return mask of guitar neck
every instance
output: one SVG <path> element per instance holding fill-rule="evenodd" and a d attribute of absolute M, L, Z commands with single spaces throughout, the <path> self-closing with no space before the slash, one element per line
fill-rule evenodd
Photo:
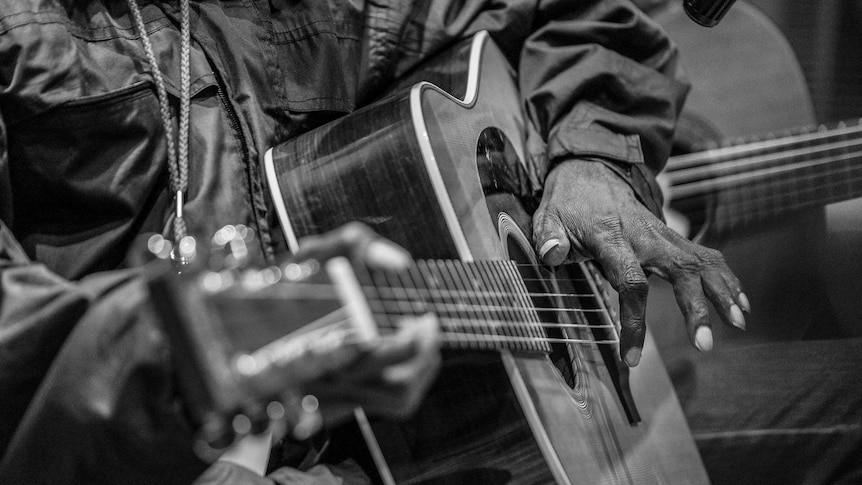
<path fill-rule="evenodd" d="M 369 309 L 382 332 L 397 326 L 401 316 L 434 312 L 440 321 L 444 346 L 456 349 L 498 349 L 548 353 L 552 343 L 616 343 L 615 327 L 606 310 L 588 289 L 583 293 L 563 295 L 542 290 L 530 290 L 520 274 L 515 261 L 485 261 L 465 262 L 458 260 L 420 260 L 410 270 L 402 272 L 370 272 L 362 266 L 355 267 L 355 274 Z M 591 320 L 588 316 L 604 318 L 604 324 Z M 544 298 L 548 299 L 547 305 L 535 305 Z M 551 298 L 570 304 L 551 303 Z M 559 319 L 559 313 L 567 313 L 567 318 Z"/>
<path fill-rule="evenodd" d="M 862 196 L 862 125 L 841 123 L 835 126 L 745 143 L 733 144 L 705 151 L 671 158 L 667 167 L 672 205 L 699 223 L 709 216 L 712 227 L 720 231 L 746 226 L 785 216 L 797 210 L 821 206 Z"/>

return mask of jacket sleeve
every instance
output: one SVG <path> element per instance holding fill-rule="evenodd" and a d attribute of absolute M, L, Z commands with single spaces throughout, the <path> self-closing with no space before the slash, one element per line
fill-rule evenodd
<path fill-rule="evenodd" d="M 191 432 L 174 388 L 167 342 L 153 311 L 148 310 L 148 297 L 144 281 L 137 270 L 120 270 L 93 274 L 78 281 L 65 280 L 38 262 L 31 261 L 3 219 L 9 220 L 12 197 L 6 141 L 0 117 L 0 270 L 0 451 L 0 483 L 110 483 L 123 476 L 123 483 L 172 483 L 185 477 L 188 484 L 205 468 L 191 452 Z"/>
<path fill-rule="evenodd" d="M 168 345 L 153 312 L 149 311 L 144 283 L 133 271 L 114 271 L 86 277 L 79 282 L 64 281 L 38 264 L 8 258 L 17 248 L 3 226 L 0 295 L 3 301 L 0 321 L 0 398 L 3 446 L 0 462 L 0 483 L 111 483 L 123 476 L 123 483 L 190 483 L 205 467 L 192 453 L 192 432 L 174 385 Z"/>
<path fill-rule="evenodd" d="M 401 55 L 405 70 L 413 65 L 419 57 L 443 48 L 453 39 L 467 37 L 486 29 L 517 71 L 523 105 L 528 119 L 528 164 L 538 191 L 550 169 L 557 163 L 574 158 L 593 160 L 607 165 L 629 181 L 642 201 L 653 211 L 660 215 L 661 194 L 653 178 L 663 167 L 670 152 L 673 130 L 689 85 L 681 77 L 676 48 L 662 29 L 627 0 L 524 0 L 460 2 L 438 0 L 410 22 L 403 37 L 416 46 Z"/>
<path fill-rule="evenodd" d="M 661 193 L 653 178 L 663 167 L 670 153 L 673 133 L 688 87 L 681 77 L 676 48 L 662 29 L 629 2 L 622 0 L 598 0 L 574 2 L 563 0 L 543 3 L 534 20 L 535 29 L 524 42 L 518 62 L 519 83 L 526 111 L 534 130 L 528 137 L 528 148 L 537 178 L 541 181 L 556 163 L 574 158 L 592 159 L 606 163 L 630 183 L 641 200 L 657 215 L 661 215 Z"/>

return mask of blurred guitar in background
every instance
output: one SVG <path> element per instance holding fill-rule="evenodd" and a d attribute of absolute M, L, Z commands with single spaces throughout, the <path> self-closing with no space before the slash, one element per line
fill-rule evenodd
<path fill-rule="evenodd" d="M 858 382 L 862 333 L 858 320 L 862 290 L 862 232 L 860 201 L 858 173 L 858 121 L 822 128 L 826 133 L 805 134 L 815 123 L 814 109 L 802 71 L 787 40 L 764 14 L 740 0 L 716 28 L 706 30 L 689 21 L 676 1 L 637 0 L 675 39 L 693 88 L 679 124 L 675 153 L 665 171 L 670 207 L 685 212 L 700 243 L 720 249 L 744 285 L 753 307 L 746 332 L 729 328 L 716 318 L 712 322 L 717 344 L 711 353 L 699 353 L 678 330 L 684 325 L 671 289 L 663 280 L 652 280 L 647 319 L 687 418 L 712 483 L 835 483 L 859 474 L 859 392 L 854 383 Z M 842 175 L 840 189 L 826 185 L 830 175 Z M 820 13 L 820 4 L 813 4 L 796 10 Z M 853 49 L 849 45 L 832 53 L 840 59 Z"/>
<path fill-rule="evenodd" d="M 669 160 L 666 171 L 670 207 L 691 218 L 692 230 L 699 235 L 700 242 L 721 249 L 741 279 L 754 307 L 746 333 L 737 332 L 714 320 L 717 341 L 755 342 L 859 335 L 862 330 L 853 327 L 855 316 L 859 314 L 862 279 L 857 276 L 862 253 L 860 246 L 860 200 L 854 200 L 862 191 L 862 165 L 854 151 L 859 151 L 858 121 L 817 129 L 814 112 L 803 74 L 789 43 L 767 17 L 746 2 L 738 2 L 717 27 L 707 31 L 691 22 L 676 2 L 643 2 L 653 18 L 664 26 L 679 47 L 684 68 L 693 87 L 683 112 L 675 142 L 676 155 Z M 652 325 L 669 366 L 676 357 L 695 360 L 697 354 L 677 332 L 679 325 Z M 663 281 L 654 281 L 649 321 L 682 321 L 673 304 L 672 290 Z M 826 129 L 826 134 L 807 133 Z M 830 186 L 837 179 L 842 185 Z"/>

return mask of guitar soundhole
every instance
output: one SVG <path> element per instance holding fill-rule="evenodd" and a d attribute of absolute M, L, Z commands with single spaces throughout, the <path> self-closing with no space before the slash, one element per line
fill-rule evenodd
<path fill-rule="evenodd" d="M 485 196 L 492 194 L 503 193 L 523 195 L 531 193 L 529 178 L 527 173 L 517 154 L 513 144 L 502 130 L 494 127 L 488 127 L 481 132 L 477 141 L 476 157 L 477 169 Z"/>
<path fill-rule="evenodd" d="M 576 302 L 571 301 L 567 304 L 557 295 L 571 291 L 557 288 L 554 278 L 554 273 L 538 264 L 527 238 L 508 213 L 502 212 L 498 214 L 498 228 L 501 239 L 505 244 L 507 257 L 517 263 L 526 288 L 532 299 L 540 320 L 547 324 L 571 323 L 572 319 L 565 317 L 566 312 L 578 308 Z M 581 352 L 577 344 L 552 343 L 549 357 L 560 376 L 572 391 L 570 396 L 581 413 L 588 418 L 592 414 L 588 401 L 589 390 L 586 385 L 587 381 L 583 377 L 584 369 Z M 562 327 L 547 326 L 544 330 L 545 335 L 553 341 L 561 342 L 566 339 L 580 336 Z"/>
<path fill-rule="evenodd" d="M 547 286 L 554 274 L 539 266 L 529 241 L 529 234 L 531 223 L 530 213 L 535 202 L 517 195 L 529 194 L 529 179 L 513 145 L 504 132 L 494 127 L 483 129 L 478 139 L 476 152 L 478 172 L 490 213 L 497 222 L 499 235 L 505 246 L 508 258 L 518 263 L 524 282 L 537 309 L 566 308 L 560 301 L 543 295 L 556 292 Z M 572 391 L 572 397 L 585 415 L 591 414 L 587 405 L 588 390 L 582 377 L 582 356 L 577 346 L 553 343 L 550 357 L 561 377 Z M 559 328 L 545 328 L 546 337 L 557 341 L 572 337 L 571 333 Z M 542 322 L 555 324 L 560 323 L 560 316 L 553 311 L 538 310 Z M 578 304 L 569 300 L 569 306 Z"/>

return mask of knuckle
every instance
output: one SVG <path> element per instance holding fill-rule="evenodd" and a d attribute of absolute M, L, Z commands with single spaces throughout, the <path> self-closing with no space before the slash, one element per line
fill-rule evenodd
<path fill-rule="evenodd" d="M 660 236 L 660 231 L 656 226 L 654 220 L 643 217 L 639 217 L 634 220 L 633 226 L 634 230 L 639 237 L 646 239 L 658 239 Z"/>
<path fill-rule="evenodd" d="M 314 247 L 320 243 L 321 237 L 317 235 L 308 235 L 304 236 L 298 240 L 298 246 L 301 248 Z"/>
<path fill-rule="evenodd" d="M 625 323 L 621 328 L 621 337 L 625 340 L 637 339 L 646 331 L 646 323 L 643 317 L 637 316 L 630 316 L 625 322 Z"/>
<path fill-rule="evenodd" d="M 596 225 L 600 235 L 600 238 L 614 244 L 618 243 L 623 241 L 622 225 L 620 219 L 614 216 L 604 216 L 598 218 Z"/>
<path fill-rule="evenodd" d="M 642 270 L 633 266 L 629 266 L 624 272 L 621 284 L 623 290 L 637 294 L 647 294 L 649 286 L 647 278 Z"/>
<path fill-rule="evenodd" d="M 697 270 L 697 260 L 690 253 L 683 251 L 675 251 L 670 257 L 670 265 L 674 272 L 689 272 Z"/>
<path fill-rule="evenodd" d="M 349 242 L 358 242 L 367 239 L 371 234 L 371 229 L 366 225 L 357 221 L 352 221 L 347 223 L 342 227 L 341 234 L 344 239 Z"/>
<path fill-rule="evenodd" d="M 692 303 L 689 312 L 690 317 L 694 320 L 698 322 L 703 322 L 709 318 L 709 309 L 706 302 L 698 300 Z"/>
<path fill-rule="evenodd" d="M 702 259 L 709 264 L 716 265 L 724 265 L 724 258 L 721 252 L 712 248 L 702 247 L 701 259 Z"/>

